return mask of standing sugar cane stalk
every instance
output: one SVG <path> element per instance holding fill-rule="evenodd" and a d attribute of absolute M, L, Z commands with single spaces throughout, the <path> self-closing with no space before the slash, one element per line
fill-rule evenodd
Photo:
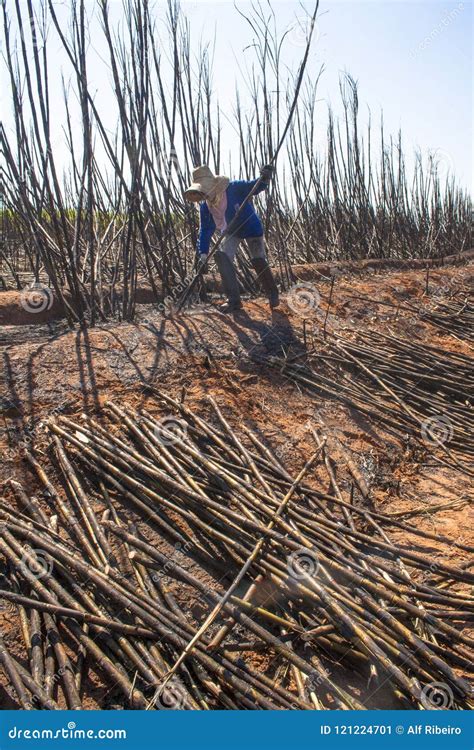
<path fill-rule="evenodd" d="M 251 200 L 252 196 L 267 189 L 273 173 L 273 167 L 269 165 L 263 167 L 259 179 L 250 181 L 231 181 L 228 177 L 214 175 L 208 166 L 200 166 L 193 170 L 193 182 L 183 194 L 189 202 L 200 203 L 200 227 L 197 251 L 199 265 L 206 263 L 211 239 L 216 229 L 224 236 L 221 244 L 214 254 L 215 259 L 221 278 L 224 291 L 227 297 L 227 304 L 221 308 L 222 311 L 231 313 L 242 309 L 239 285 L 234 265 L 234 259 L 240 243 L 245 240 L 252 264 L 257 276 L 259 283 L 267 297 L 271 308 L 277 307 L 279 303 L 279 292 L 266 256 L 263 225 Z"/>

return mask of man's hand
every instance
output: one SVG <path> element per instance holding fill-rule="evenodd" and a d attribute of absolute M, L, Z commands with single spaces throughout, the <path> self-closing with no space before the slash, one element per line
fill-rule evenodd
<path fill-rule="evenodd" d="M 269 164 L 262 167 L 260 177 L 266 182 L 267 182 L 272 179 L 274 172 L 274 167 Z"/>

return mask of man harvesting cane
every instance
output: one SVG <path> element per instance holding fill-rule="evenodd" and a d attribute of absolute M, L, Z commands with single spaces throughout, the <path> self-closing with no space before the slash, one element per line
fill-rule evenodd
<path fill-rule="evenodd" d="M 193 170 L 193 182 L 184 194 L 187 201 L 200 203 L 200 226 L 197 250 L 201 264 L 207 256 L 212 236 L 215 230 L 226 234 L 221 246 L 214 255 L 228 302 L 223 311 L 234 312 L 242 308 L 238 281 L 234 265 L 234 259 L 241 240 L 245 240 L 253 267 L 272 308 L 279 305 L 278 289 L 266 257 L 263 226 L 251 200 L 246 203 L 237 217 L 240 208 L 258 181 L 232 181 L 223 176 L 215 176 L 208 166 L 201 166 Z M 264 166 L 261 172 L 261 180 L 255 192 L 258 193 L 268 188 L 273 171 L 272 166 Z"/>

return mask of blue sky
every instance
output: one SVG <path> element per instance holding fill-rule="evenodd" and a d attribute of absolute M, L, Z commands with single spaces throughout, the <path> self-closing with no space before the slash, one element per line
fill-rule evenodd
<path fill-rule="evenodd" d="M 431 0 L 423 2 L 393 1 L 321 0 L 314 50 L 310 58 L 308 72 L 314 78 L 323 63 L 325 68 L 319 87 L 319 98 L 332 103 L 336 111 L 340 111 L 338 80 L 341 72 L 347 71 L 358 81 L 361 118 L 366 121 L 369 106 L 375 126 L 382 109 L 387 133 L 395 135 L 401 126 L 408 156 L 416 148 L 435 151 L 446 168 L 452 169 L 462 184 L 470 188 L 473 182 L 473 129 L 472 50 L 473 21 L 472 2 L 438 2 Z M 194 34 L 201 27 L 207 37 L 215 27 L 217 36 L 215 59 L 225 63 L 217 65 L 214 78 L 215 88 L 223 101 L 230 92 L 229 82 L 234 76 L 232 50 L 236 60 L 241 61 L 252 53 L 243 51 L 249 43 L 249 28 L 235 11 L 232 2 L 191 2 L 183 4 L 193 24 Z M 273 3 L 281 30 L 294 27 L 294 35 L 290 31 L 287 55 L 296 66 L 303 53 L 302 34 L 295 19 L 304 19 L 304 9 L 312 8 L 311 2 L 296 3 L 278 0 Z M 325 103 L 320 102 L 321 136 L 323 142 Z M 239 3 L 239 7 L 248 9 L 249 3 Z"/>
<path fill-rule="evenodd" d="M 322 64 L 326 68 L 319 85 L 318 130 L 324 148 L 326 102 L 331 101 L 336 112 L 341 111 L 338 80 L 344 70 L 358 80 L 361 121 L 366 121 L 369 106 L 375 131 L 383 108 L 386 133 L 395 135 L 401 126 L 408 159 L 415 149 L 436 151 L 443 167 L 454 172 L 462 185 L 471 188 L 473 180 L 472 1 L 450 2 L 427 0 L 421 2 L 372 0 L 363 2 L 356 0 L 321 0 L 314 48 L 308 63 L 308 73 L 314 80 Z M 190 21 L 193 41 L 215 39 L 213 86 L 224 112 L 231 112 L 236 78 L 242 85 L 242 73 L 254 58 L 251 29 L 237 12 L 231 0 L 219 0 L 215 2 L 183 0 L 182 7 Z M 285 63 L 295 71 L 304 51 L 304 37 L 305 11 L 313 7 L 310 1 L 274 0 L 278 29 L 282 32 L 289 29 L 284 55 Z M 95 4 L 89 0 L 91 42 L 89 71 L 97 96 L 100 111 L 113 128 L 116 121 L 110 86 L 110 72 L 100 59 L 105 47 L 99 23 L 92 10 Z M 57 127 L 61 127 L 63 106 L 59 75 L 71 76 L 67 61 L 51 28 L 51 92 L 53 108 L 58 112 Z M 1 107 L 7 126 L 12 123 L 9 117 L 8 87 L 3 85 Z M 225 123 L 224 144 L 231 150 L 236 148 L 231 127 Z M 121 0 L 109 0 L 112 17 L 118 20 L 121 14 Z M 165 2 L 154 3 L 157 16 L 165 16 Z M 66 13 L 68 2 L 57 2 L 58 14 Z M 249 10 L 250 4 L 244 0 L 238 3 L 243 11 Z M 13 0 L 7 0 L 7 8 L 13 16 Z"/>

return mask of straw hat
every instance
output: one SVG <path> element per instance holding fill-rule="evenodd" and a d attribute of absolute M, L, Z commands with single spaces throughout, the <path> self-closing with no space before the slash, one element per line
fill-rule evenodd
<path fill-rule="evenodd" d="M 210 201 L 214 200 L 224 192 L 228 185 L 230 180 L 224 176 L 215 176 L 208 166 L 203 165 L 194 169 L 192 175 L 192 184 L 185 190 L 184 194 L 185 198 L 190 199 L 193 193 L 201 193 Z"/>

